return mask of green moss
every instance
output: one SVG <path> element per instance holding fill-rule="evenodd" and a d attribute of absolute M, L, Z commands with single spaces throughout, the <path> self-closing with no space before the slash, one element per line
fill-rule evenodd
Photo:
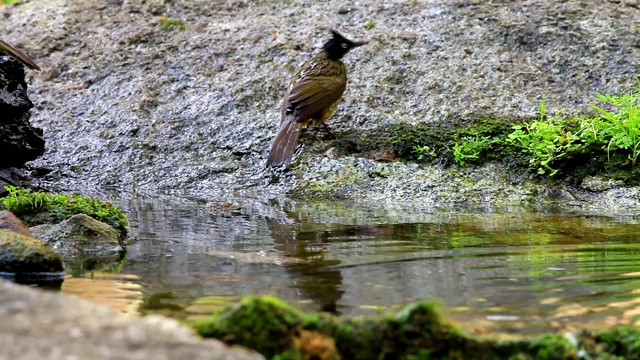
<path fill-rule="evenodd" d="M 243 299 L 240 303 L 214 315 L 209 319 L 198 322 L 193 326 L 202 337 L 213 337 L 231 344 L 238 344 L 252 348 L 269 358 L 294 349 L 294 336 L 297 328 L 302 322 L 303 317 L 302 313 L 273 297 L 267 296 L 251 296 Z"/>
<path fill-rule="evenodd" d="M 364 28 L 367 30 L 372 30 L 375 26 L 375 25 L 374 21 L 370 19 L 365 23 Z"/>
<path fill-rule="evenodd" d="M 629 360 L 636 360 L 640 359 L 640 329 L 627 326 L 619 326 L 611 329 L 600 334 L 597 339 L 603 347 L 603 350 L 607 353 L 613 354 Z"/>
<path fill-rule="evenodd" d="M 304 336 L 300 337 L 301 333 L 310 332 L 332 338 L 341 358 L 357 360 L 362 359 L 462 359 L 472 353 L 475 359 L 491 359 L 499 356 L 493 350 L 490 343 L 473 340 L 460 333 L 454 326 L 442 320 L 431 303 L 422 303 L 409 307 L 396 316 L 390 315 L 379 317 L 363 317 L 343 319 L 328 314 L 320 313 L 305 315 L 270 297 L 249 297 L 242 300 L 240 304 L 228 308 L 206 320 L 194 324 L 197 332 L 206 337 L 214 337 L 231 344 L 240 344 L 257 350 L 268 358 L 283 359 L 314 358 L 304 346 Z"/>
<path fill-rule="evenodd" d="M 83 213 L 95 219 L 110 225 L 116 230 L 121 238 L 126 237 L 128 224 L 127 217 L 120 209 L 107 202 L 79 195 L 66 195 L 32 191 L 27 189 L 18 189 L 12 186 L 4 186 L 9 193 L 6 197 L 0 199 L 0 202 L 4 208 L 14 213 L 30 226 L 45 223 L 57 223 L 79 213 Z"/>
<path fill-rule="evenodd" d="M 545 334 L 538 336 L 531 341 L 527 349 L 527 353 L 531 355 L 534 359 L 545 360 L 562 360 L 579 359 L 576 352 L 576 348 L 563 336 L 555 334 Z"/>
<path fill-rule="evenodd" d="M 439 123 L 389 124 L 362 132 L 355 129 L 340 133 L 333 145 L 343 154 L 352 154 L 376 159 L 376 155 L 390 153 L 395 160 L 422 162 L 440 165 L 457 165 L 480 164 L 487 161 L 499 161 L 517 170 L 532 171 L 542 177 L 554 177 L 578 185 L 586 176 L 598 176 L 624 181 L 627 186 L 640 186 L 640 170 L 636 164 L 640 155 L 640 76 L 637 77 L 638 85 L 625 94 L 618 96 L 598 94 L 598 100 L 603 106 L 591 105 L 596 113 L 590 117 L 565 117 L 560 114 L 548 115 L 545 102 L 540 104 L 538 117 L 531 119 L 515 119 L 478 116 L 465 119 L 454 119 Z M 389 155 L 382 158 L 388 161 Z"/>
<path fill-rule="evenodd" d="M 179 31 L 184 31 L 185 29 L 185 22 L 180 20 L 169 18 L 165 16 L 161 16 L 160 18 L 160 22 L 162 29 L 166 30 L 169 29 L 176 29 Z"/>
<path fill-rule="evenodd" d="M 366 318 L 341 319 L 337 317 L 327 314 L 311 315 L 306 317 L 303 324 L 303 328 L 329 335 L 335 340 L 337 348 L 343 359 L 371 359 L 376 357 L 383 352 L 383 330 L 376 319 Z"/>
<path fill-rule="evenodd" d="M 443 123 L 389 124 L 362 132 L 355 129 L 339 134 L 333 145 L 342 155 L 351 155 L 367 157 L 375 152 L 390 152 L 395 160 L 450 166 L 456 164 L 461 166 L 476 165 L 489 161 L 499 162 L 515 171 L 533 172 L 542 178 L 552 175 L 557 179 L 563 179 L 573 184 L 580 184 L 586 176 L 600 176 L 617 180 L 623 180 L 627 186 L 640 186 L 640 170 L 638 166 L 632 167 L 627 153 L 623 151 L 607 151 L 602 143 L 587 143 L 581 136 L 581 123 L 585 119 L 555 119 L 551 124 L 545 120 L 531 119 L 477 118 Z"/>
<path fill-rule="evenodd" d="M 452 120 L 444 123 L 388 124 L 362 133 L 356 130 L 340 133 L 333 145 L 344 154 L 360 154 L 365 155 L 369 152 L 380 151 L 391 151 L 395 159 L 420 162 L 426 162 L 449 165 L 455 163 L 456 158 L 453 150 L 457 145 L 462 148 L 468 148 L 474 152 L 474 157 L 466 159 L 471 163 L 480 163 L 489 159 L 498 158 L 499 156 L 491 157 L 500 142 L 513 124 L 514 120 L 495 118 L 479 118 L 475 120 Z"/>
<path fill-rule="evenodd" d="M 324 313 L 303 314 L 272 297 L 250 296 L 214 315 L 209 319 L 195 324 L 196 331 L 206 337 L 214 337 L 230 344 L 240 344 L 256 350 L 269 359 L 287 360 L 308 359 L 347 359 L 354 360 L 377 359 L 404 359 L 408 360 L 451 359 L 570 360 L 584 358 L 607 360 L 640 359 L 640 330 L 630 327 L 617 327 L 595 336 L 584 332 L 576 338 L 577 346 L 563 336 L 555 334 L 542 334 L 530 340 L 524 339 L 515 341 L 493 340 L 477 340 L 461 332 L 456 326 L 442 319 L 433 303 L 423 302 L 409 306 L 399 313 L 368 317 L 342 318 Z"/>
<path fill-rule="evenodd" d="M 274 360 L 301 360 L 305 359 L 304 355 L 302 353 L 298 352 L 292 352 L 286 351 L 282 353 L 277 355 L 276 355 L 271 359 Z"/>

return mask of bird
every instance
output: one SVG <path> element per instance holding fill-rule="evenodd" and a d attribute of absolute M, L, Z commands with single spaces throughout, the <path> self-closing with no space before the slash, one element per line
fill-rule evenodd
<path fill-rule="evenodd" d="M 280 127 L 267 158 L 267 165 L 277 165 L 290 162 L 298 142 L 301 130 L 309 125 L 321 124 L 327 129 L 325 122 L 336 110 L 346 88 L 347 78 L 347 72 L 345 64 L 341 60 L 346 53 L 357 47 L 367 44 L 366 40 L 362 42 L 350 41 L 335 30 L 331 30 L 332 37 L 324 43 L 321 52 L 304 63 L 291 79 L 282 104 Z"/>
<path fill-rule="evenodd" d="M 22 51 L 18 49 L 4 41 L 0 39 L 0 50 L 11 57 L 19 61 L 31 69 L 36 70 L 41 70 L 39 66 L 32 60 Z"/>

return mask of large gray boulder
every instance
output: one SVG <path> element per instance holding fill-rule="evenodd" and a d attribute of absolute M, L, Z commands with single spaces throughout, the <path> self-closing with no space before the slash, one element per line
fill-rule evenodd
<path fill-rule="evenodd" d="M 614 201 L 618 198 L 637 199 L 640 189 L 606 190 L 597 194 L 570 186 L 529 181 L 525 175 L 510 174 L 501 166 L 460 169 L 401 162 L 386 163 L 329 152 L 330 144 L 316 136 L 303 133 L 304 150 L 288 170 L 265 168 L 266 153 L 279 126 L 280 103 L 288 82 L 302 61 L 312 56 L 327 37 L 326 27 L 334 27 L 352 39 L 371 41 L 345 58 L 350 76 L 343 102 L 329 124 L 335 130 L 358 135 L 393 124 L 448 124 L 480 118 L 505 117 L 509 119 L 536 116 L 540 102 L 546 98 L 549 114 L 564 108 L 564 114 L 581 115 L 589 113 L 597 92 L 620 94 L 634 84 L 640 61 L 637 29 L 632 25 L 640 16 L 637 1 L 536 0 L 518 1 L 437 0 L 397 2 L 361 1 L 352 5 L 336 0 L 318 2 L 222 1 L 175 3 L 163 0 L 110 1 L 106 0 L 26 1 L 0 8 L 0 24 L 6 40 L 22 46 L 44 70 L 33 77 L 31 97 L 37 107 L 32 121 L 46 130 L 47 153 L 32 165 L 55 170 L 47 179 L 80 189 L 108 186 L 147 194 L 168 193 L 224 201 L 241 191 L 263 194 L 310 190 L 354 200 L 393 201 L 441 206 L 487 208 L 555 202 L 568 208 L 626 210 L 634 201 Z M 185 29 L 169 25 L 183 20 Z"/>
<path fill-rule="evenodd" d="M 33 289 L 0 280 L 0 318 L 2 322 L 0 329 L 0 359 L 23 360 L 41 359 L 46 360 L 80 359 L 89 360 L 111 359 L 116 360 L 144 360 L 148 359 L 161 360 L 187 359 L 194 360 L 262 360 L 263 356 L 238 348 L 231 348 L 218 341 L 203 340 L 195 336 L 190 328 L 185 327 L 174 320 L 158 316 L 140 317 L 121 314 L 108 307 L 93 304 L 60 294 Z"/>

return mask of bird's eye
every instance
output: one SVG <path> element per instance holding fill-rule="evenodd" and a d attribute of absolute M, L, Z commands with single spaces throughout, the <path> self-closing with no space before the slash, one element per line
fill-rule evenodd
<path fill-rule="evenodd" d="M 345 49 L 349 47 L 350 46 L 346 43 L 342 43 L 340 44 L 342 48 L 346 48 Z"/>

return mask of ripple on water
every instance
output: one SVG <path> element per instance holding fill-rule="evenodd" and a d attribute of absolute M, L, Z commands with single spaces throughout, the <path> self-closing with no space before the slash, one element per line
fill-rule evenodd
<path fill-rule="evenodd" d="M 545 330 L 592 328 L 633 322 L 640 308 L 640 225 L 637 220 L 551 214 L 513 213 L 495 214 L 403 213 L 394 208 L 393 215 L 378 209 L 365 209 L 361 203 L 351 210 L 341 202 L 331 214 L 331 205 L 297 203 L 242 205 L 243 210 L 234 214 L 217 213 L 196 204 L 157 201 L 130 201 L 122 204 L 130 215 L 131 233 L 138 240 L 129 248 L 128 259 L 119 273 L 107 275 L 97 273 L 66 279 L 62 291 L 112 306 L 124 312 L 161 313 L 178 318 L 198 319 L 247 294 L 274 294 L 305 310 L 329 310 L 348 315 L 371 314 L 392 310 L 419 299 L 440 299 L 448 316 L 461 322 L 469 329 L 487 328 L 504 332 L 529 333 Z M 320 217 L 317 211 L 320 207 L 324 212 Z"/>

